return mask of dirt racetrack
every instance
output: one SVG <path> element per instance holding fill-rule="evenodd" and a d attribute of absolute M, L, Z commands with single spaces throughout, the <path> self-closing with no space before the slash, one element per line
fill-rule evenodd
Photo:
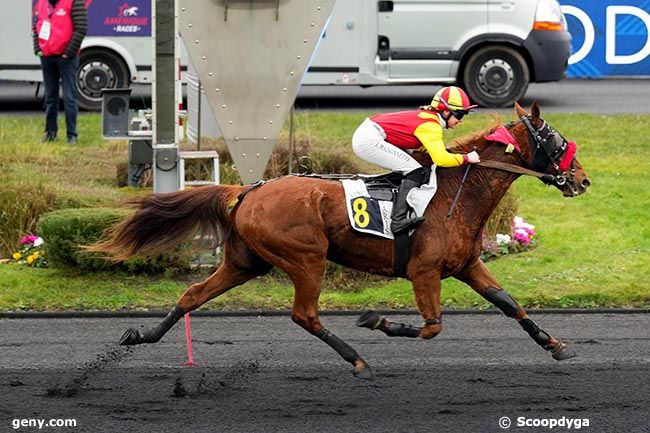
<path fill-rule="evenodd" d="M 444 332 L 433 341 L 388 338 L 382 334 L 354 327 L 352 316 L 324 317 L 326 326 L 357 349 L 373 368 L 377 378 L 371 382 L 354 379 L 348 366 L 331 349 L 293 324 L 288 317 L 197 317 L 193 318 L 194 356 L 199 364 L 189 368 L 179 365 L 185 360 L 183 323 L 179 323 L 159 344 L 128 348 L 118 347 L 116 341 L 126 327 L 142 323 L 153 324 L 159 319 L 0 319 L 0 404 L 0 431 L 137 432 L 474 432 L 525 431 L 650 432 L 650 344 L 648 340 L 649 314 L 600 315 L 592 314 L 565 315 L 547 314 L 533 316 L 543 328 L 573 344 L 580 357 L 559 363 L 535 345 L 516 324 L 498 314 L 446 315 Z M 13 427 L 16 419 L 76 419 L 76 427 Z M 417 316 L 392 316 L 394 320 L 418 324 Z M 498 426 L 502 417 L 509 417 L 512 425 L 506 430 Z M 519 418 L 542 426 L 517 426 Z M 549 429 L 550 418 L 566 424 Z"/>

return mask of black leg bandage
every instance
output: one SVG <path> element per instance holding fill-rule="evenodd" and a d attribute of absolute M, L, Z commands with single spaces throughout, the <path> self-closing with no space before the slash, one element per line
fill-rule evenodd
<path fill-rule="evenodd" d="M 384 332 L 391 337 L 400 337 L 417 338 L 420 333 L 420 328 L 410 325 L 399 323 L 386 321 L 387 328 Z M 380 327 L 381 330 L 384 327 Z"/>
<path fill-rule="evenodd" d="M 375 330 L 376 329 L 382 331 L 391 337 L 402 337 L 417 338 L 420 333 L 420 328 L 410 325 L 400 323 L 390 322 L 385 318 L 380 316 L 374 311 L 370 310 L 360 316 L 356 323 L 357 326 L 364 327 Z"/>
<path fill-rule="evenodd" d="M 146 343 L 154 343 L 160 340 L 165 333 L 182 317 L 184 316 L 185 312 L 180 306 L 176 305 L 158 325 L 144 332 L 134 328 L 127 329 L 120 339 L 119 344 L 122 345 L 134 345 Z"/>
<path fill-rule="evenodd" d="M 144 332 L 143 335 L 143 342 L 149 343 L 153 343 L 159 341 L 162 337 L 178 320 L 184 316 L 185 312 L 180 306 L 176 305 L 167 315 L 163 320 L 163 321 L 151 329 Z"/>
<path fill-rule="evenodd" d="M 327 329 L 324 328 L 321 330 L 314 334 L 320 339 L 326 343 L 331 347 L 344 359 L 349 362 L 353 364 L 361 358 L 356 351 L 346 343 L 340 339 L 335 335 L 329 332 Z"/>
<path fill-rule="evenodd" d="M 492 303 L 502 311 L 506 315 L 510 317 L 517 317 L 520 307 L 514 299 L 509 295 L 507 291 L 494 288 L 495 287 L 488 287 L 485 292 L 485 298 Z"/>
<path fill-rule="evenodd" d="M 525 319 L 518 322 L 522 327 L 538 345 L 544 347 L 548 345 L 551 337 L 546 332 L 542 330 L 530 319 Z"/>

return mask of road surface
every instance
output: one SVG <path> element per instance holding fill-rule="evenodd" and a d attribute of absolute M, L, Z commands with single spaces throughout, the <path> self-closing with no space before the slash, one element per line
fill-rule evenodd
<path fill-rule="evenodd" d="M 157 318 L 0 319 L 0 431 L 133 432 L 500 432 L 574 431 L 597 432 L 650 432 L 650 363 L 649 314 L 538 314 L 533 318 L 546 330 L 572 344 L 579 357 L 558 363 L 532 342 L 516 323 L 499 314 L 445 315 L 443 333 L 432 341 L 397 339 L 354 325 L 354 316 L 324 316 L 324 325 L 354 347 L 370 363 L 377 377 L 373 382 L 353 378 L 350 366 L 327 346 L 292 323 L 289 317 L 194 317 L 192 321 L 195 367 L 181 366 L 186 359 L 184 325 L 179 323 L 158 344 L 124 348 L 115 344 L 127 326 L 156 324 Z M 31 419 L 75 419 L 76 427 L 45 428 L 13 427 Z M 417 324 L 417 315 L 394 316 L 390 319 Z M 511 428 L 502 429 L 498 423 L 505 423 L 508 416 Z"/>
<path fill-rule="evenodd" d="M 623 79 L 591 80 L 573 79 L 558 82 L 531 84 L 521 103 L 528 108 L 533 101 L 537 101 L 541 104 L 543 112 L 581 112 L 606 114 L 625 113 L 640 114 L 650 112 L 650 81 L 646 79 Z M 376 86 L 364 89 L 357 86 L 303 86 L 299 91 L 296 103 L 297 110 L 343 110 L 380 111 L 410 109 L 428 103 L 434 92 L 440 86 L 426 85 L 412 86 Z M 23 115 L 37 115 L 42 113 L 42 103 L 35 96 L 36 86 L 27 83 L 0 81 L 0 114 Z M 135 85 L 131 98 L 131 108 L 151 107 L 150 87 L 145 85 Z M 42 86 L 39 95 L 42 97 Z"/>

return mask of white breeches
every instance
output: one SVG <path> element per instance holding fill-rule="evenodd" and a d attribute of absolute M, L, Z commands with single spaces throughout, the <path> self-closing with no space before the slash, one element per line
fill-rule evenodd
<path fill-rule="evenodd" d="M 357 128 L 352 137 L 352 145 L 354 153 L 364 160 L 395 172 L 400 172 L 405 174 L 421 167 L 419 163 L 405 151 L 385 141 L 386 136 L 381 126 L 367 118 L 364 122 Z"/>

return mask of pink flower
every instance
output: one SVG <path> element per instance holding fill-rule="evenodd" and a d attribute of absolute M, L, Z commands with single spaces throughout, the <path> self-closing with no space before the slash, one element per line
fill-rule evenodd
<path fill-rule="evenodd" d="M 35 235 L 30 234 L 23 237 L 22 237 L 20 241 L 21 245 L 30 244 L 30 245 L 34 243 L 39 237 Z"/>
<path fill-rule="evenodd" d="M 528 223 L 521 217 L 515 216 L 513 220 L 512 226 L 513 230 L 513 235 L 516 240 L 526 246 L 530 244 L 532 238 L 537 234 L 534 230 L 535 226 Z"/>
<path fill-rule="evenodd" d="M 523 231 L 531 238 L 535 236 L 535 231 L 529 228 L 525 227 L 517 229 Z"/>
<path fill-rule="evenodd" d="M 526 246 L 530 244 L 532 236 L 524 229 L 516 229 L 513 234 L 515 239 L 516 240 Z"/>

